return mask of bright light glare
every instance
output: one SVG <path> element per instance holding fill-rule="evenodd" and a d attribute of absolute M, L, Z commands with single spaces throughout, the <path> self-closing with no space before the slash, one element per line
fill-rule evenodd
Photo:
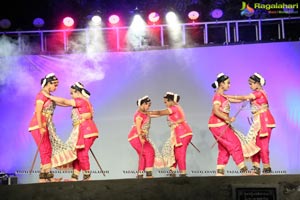
<path fill-rule="evenodd" d="M 70 27 L 74 25 L 74 21 L 73 18 L 69 17 L 65 17 L 63 20 L 63 24 L 68 27 Z"/>
<path fill-rule="evenodd" d="M 127 38 L 129 42 L 129 44 L 135 48 L 137 47 L 141 47 L 143 38 L 146 36 L 146 23 L 142 18 L 140 15 L 135 15 L 127 33 Z"/>
<path fill-rule="evenodd" d="M 101 18 L 100 16 L 96 15 L 94 16 L 93 16 L 91 20 L 93 25 L 97 25 L 96 26 L 101 24 L 102 19 Z"/>
<path fill-rule="evenodd" d="M 109 18 L 109 22 L 113 25 L 117 24 L 118 22 L 119 24 L 120 19 L 118 15 L 111 15 Z"/>
<path fill-rule="evenodd" d="M 160 18 L 159 14 L 155 12 L 151 12 L 148 16 L 149 21 L 153 23 L 159 22 L 158 21 Z"/>

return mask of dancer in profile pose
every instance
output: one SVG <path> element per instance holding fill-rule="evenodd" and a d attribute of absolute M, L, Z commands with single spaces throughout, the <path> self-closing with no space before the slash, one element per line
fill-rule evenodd
<path fill-rule="evenodd" d="M 222 73 L 217 75 L 217 80 L 211 85 L 215 90 L 216 88 L 212 103 L 213 105 L 212 112 L 208 122 L 209 129 L 213 135 L 217 142 L 218 146 L 217 171 L 216 176 L 223 176 L 225 173 L 225 168 L 231 155 L 236 164 L 240 170 L 242 174 L 247 174 L 247 168 L 244 161 L 245 161 L 242 146 L 240 141 L 234 130 L 231 126 L 231 123 L 235 121 L 235 117 L 229 117 L 230 109 L 230 101 L 224 96 L 224 92 L 228 90 L 230 86 L 230 80 L 228 76 Z"/>
<path fill-rule="evenodd" d="M 131 145 L 136 151 L 139 157 L 138 172 L 137 178 L 139 179 L 143 178 L 145 171 L 146 173 L 146 178 L 152 178 L 154 174 L 152 174 L 155 158 L 155 151 L 152 144 L 149 139 L 149 131 L 151 124 L 151 118 L 148 114 L 148 111 L 151 105 L 151 100 L 147 95 L 137 100 L 137 104 L 138 108 L 134 115 L 134 124 L 128 136 L 128 140 Z"/>
<path fill-rule="evenodd" d="M 89 100 L 90 94 L 88 90 L 84 88 L 83 84 L 79 82 L 75 82 L 70 89 L 70 93 L 73 99 L 68 99 L 47 95 L 48 98 L 63 106 L 73 106 L 72 115 L 73 129 L 71 134 L 72 138 L 69 138 L 68 142 L 75 144 L 74 148 L 76 148 L 77 159 L 73 161 L 73 173 L 70 180 L 73 181 L 77 181 L 79 175 L 82 170 L 83 174 L 83 180 L 90 180 L 91 176 L 89 155 L 89 151 L 95 140 L 98 136 L 99 132 L 97 127 L 93 119 L 94 111 L 92 105 Z"/>
<path fill-rule="evenodd" d="M 191 140 L 193 135 L 192 130 L 186 121 L 184 112 L 182 108 L 179 104 L 180 96 L 177 94 L 171 92 L 167 92 L 163 98 L 164 103 L 168 109 L 152 111 L 149 112 L 151 116 L 167 116 L 168 124 L 171 130 L 171 135 L 163 147 L 162 154 L 163 159 L 166 167 L 169 167 L 170 171 L 170 177 L 176 177 L 176 168 L 178 167 L 180 172 L 179 176 L 183 177 L 187 176 L 186 169 L 186 156 L 187 148 Z"/>
<path fill-rule="evenodd" d="M 270 164 L 269 150 L 269 146 L 271 135 L 272 129 L 276 126 L 274 118 L 269 108 L 269 104 L 266 92 L 264 91 L 263 87 L 266 83 L 265 79 L 259 73 L 255 73 L 249 77 L 248 82 L 250 87 L 253 92 L 247 95 L 227 95 L 228 98 L 232 100 L 249 100 L 251 105 L 251 109 L 253 120 L 253 122 L 251 126 L 247 137 L 255 141 L 257 146 L 261 149 L 259 152 L 252 156 L 253 173 L 256 175 L 261 175 L 260 167 L 260 163 L 262 162 L 263 166 L 262 174 L 269 174 L 272 172 Z"/>
<path fill-rule="evenodd" d="M 43 183 L 46 182 L 56 182 L 62 180 L 54 178 L 54 174 L 51 171 L 52 165 L 51 161 L 52 151 L 52 146 L 49 133 L 54 127 L 52 117 L 56 104 L 49 98 L 45 94 L 49 95 L 57 89 L 59 83 L 58 79 L 54 73 L 50 73 L 41 79 L 41 84 L 42 90 L 36 95 L 35 102 L 35 109 L 34 114 L 30 122 L 29 129 L 38 147 L 41 162 L 39 178 L 39 182 Z"/>

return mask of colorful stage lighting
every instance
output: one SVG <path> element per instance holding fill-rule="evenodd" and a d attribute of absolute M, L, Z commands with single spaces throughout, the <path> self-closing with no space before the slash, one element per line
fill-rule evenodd
<path fill-rule="evenodd" d="M 160 18 L 159 14 L 155 12 L 151 12 L 148 16 L 149 21 L 153 23 L 153 24 L 159 21 Z"/>
<path fill-rule="evenodd" d="M 63 24 L 67 27 L 70 27 L 74 25 L 74 21 L 73 18 L 69 17 L 65 17 L 63 20 Z"/>
<path fill-rule="evenodd" d="M 102 20 L 100 16 L 98 15 L 96 15 L 92 17 L 91 20 L 92 24 L 96 26 L 100 25 Z"/>
<path fill-rule="evenodd" d="M 113 25 L 114 25 L 118 24 L 120 20 L 119 16 L 114 14 L 115 15 L 111 15 L 108 20 L 109 20 L 109 23 Z"/>
<path fill-rule="evenodd" d="M 43 27 L 45 23 L 43 19 L 41 18 L 35 18 L 33 21 L 33 23 L 34 27 L 39 28 Z"/>
<path fill-rule="evenodd" d="M 166 15 L 166 19 L 168 23 L 171 23 L 175 21 L 177 22 L 178 20 L 177 16 L 174 12 L 170 11 L 172 12 L 168 12 Z"/>
<path fill-rule="evenodd" d="M 198 19 L 200 14 L 199 13 L 198 11 L 190 11 L 188 14 L 189 19 L 193 21 L 197 20 Z"/>
<path fill-rule="evenodd" d="M 11 27 L 11 21 L 8 19 L 4 19 L 0 20 L 0 28 L 5 29 L 7 29 Z"/>
<path fill-rule="evenodd" d="M 220 9 L 216 9 L 212 10 L 212 12 L 210 14 L 212 18 L 217 19 L 221 18 L 223 15 L 223 11 Z"/>

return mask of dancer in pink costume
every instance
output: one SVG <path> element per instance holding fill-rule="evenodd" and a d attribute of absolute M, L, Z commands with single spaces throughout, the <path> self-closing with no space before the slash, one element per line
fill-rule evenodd
<path fill-rule="evenodd" d="M 70 137 L 67 143 L 72 143 L 75 149 L 76 149 L 77 159 L 73 161 L 73 172 L 71 180 L 74 181 L 78 180 L 78 177 L 81 171 L 83 172 L 83 180 L 90 180 L 91 176 L 90 167 L 89 155 L 89 151 L 95 140 L 98 136 L 99 132 L 95 123 L 93 120 L 93 108 L 89 100 L 90 95 L 89 91 L 84 88 L 83 84 L 77 82 L 71 86 L 70 91 L 72 99 L 65 99 L 60 97 L 50 96 L 47 97 L 61 105 L 66 106 L 73 106 L 72 115 L 73 129 Z"/>
<path fill-rule="evenodd" d="M 225 168 L 231 156 L 243 175 L 247 172 L 247 168 L 245 164 L 242 146 L 238 136 L 230 125 L 230 124 L 235 121 L 235 118 L 229 116 L 230 110 L 230 103 L 228 99 L 224 95 L 224 91 L 228 90 L 230 86 L 230 80 L 228 76 L 222 73 L 217 75 L 217 80 L 211 86 L 216 89 L 213 99 L 213 107 L 211 115 L 209 119 L 208 126 L 215 139 L 217 140 L 218 146 L 217 171 L 216 176 L 223 176 L 225 173 Z"/>
<path fill-rule="evenodd" d="M 137 100 L 138 109 L 134 115 L 134 124 L 128 136 L 128 140 L 133 148 L 135 149 L 139 157 L 138 172 L 137 178 L 139 179 L 143 178 L 145 171 L 146 173 L 146 178 L 153 178 L 153 167 L 160 168 L 163 164 L 160 157 L 160 153 L 156 150 L 155 146 L 149 137 L 149 131 L 151 123 L 151 118 L 148 111 L 151 105 L 151 100 L 147 95 Z"/>
<path fill-rule="evenodd" d="M 41 79 L 41 85 L 42 89 L 37 95 L 35 101 L 35 111 L 33 116 L 30 122 L 29 129 L 35 141 L 39 148 L 40 159 L 41 161 L 40 171 L 39 178 L 39 182 L 55 182 L 61 180 L 54 178 L 54 174 L 50 171 L 53 166 L 51 162 L 52 150 L 52 145 L 50 139 L 50 134 L 53 127 L 52 116 L 56 105 L 53 101 L 43 94 L 45 93 L 50 95 L 50 93 L 56 91 L 59 82 L 57 78 L 54 73 L 50 73 Z"/>
<path fill-rule="evenodd" d="M 171 92 L 167 92 L 163 98 L 167 109 L 164 110 L 150 111 L 150 115 L 159 116 L 168 116 L 167 121 L 168 119 L 168 124 L 171 130 L 171 135 L 163 147 L 162 154 L 163 160 L 164 158 L 165 167 L 169 167 L 170 171 L 170 176 L 175 178 L 176 174 L 176 168 L 178 167 L 180 172 L 179 176 L 184 177 L 186 176 L 186 154 L 187 148 L 191 140 L 193 135 L 192 130 L 186 121 L 184 111 L 178 103 L 180 99 L 180 96 Z"/>
<path fill-rule="evenodd" d="M 260 164 L 262 161 L 263 167 L 262 174 L 270 174 L 272 171 L 270 165 L 269 150 L 269 146 L 271 135 L 272 129 L 276 126 L 274 118 L 269 109 L 269 104 L 266 92 L 263 89 L 263 87 L 266 83 L 265 79 L 259 73 L 255 73 L 250 76 L 248 81 L 251 89 L 253 92 L 248 95 L 244 95 L 240 96 L 236 95 L 228 95 L 227 97 L 234 100 L 249 100 L 251 105 L 251 109 L 253 120 L 253 122 L 248 133 L 248 137 L 255 141 L 257 146 L 261 148 L 260 152 L 259 152 L 252 156 L 253 173 L 260 176 Z"/>

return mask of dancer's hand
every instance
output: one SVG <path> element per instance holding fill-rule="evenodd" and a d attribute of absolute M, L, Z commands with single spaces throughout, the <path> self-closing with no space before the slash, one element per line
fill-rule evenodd
<path fill-rule="evenodd" d="M 40 133 L 43 134 L 47 131 L 46 130 L 43 126 L 41 129 L 40 127 Z"/>
<path fill-rule="evenodd" d="M 227 123 L 230 124 L 236 120 L 235 117 L 230 117 L 224 121 Z"/>
<path fill-rule="evenodd" d="M 145 136 L 140 135 L 139 138 L 142 144 L 144 144 L 146 140 Z"/>

